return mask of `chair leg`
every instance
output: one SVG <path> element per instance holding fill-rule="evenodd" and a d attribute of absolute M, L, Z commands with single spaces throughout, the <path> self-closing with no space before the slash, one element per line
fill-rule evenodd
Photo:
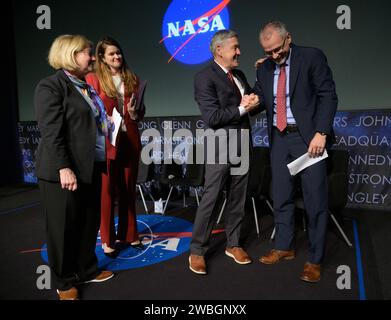
<path fill-rule="evenodd" d="M 257 235 L 258 239 L 260 237 L 260 233 L 258 221 L 258 217 L 256 208 L 255 203 L 254 197 L 252 197 L 252 202 L 254 214 L 255 223 Z"/>
<path fill-rule="evenodd" d="M 274 226 L 273 231 L 271 235 L 270 240 L 271 241 L 273 241 L 275 237 L 276 229 Z"/>
<path fill-rule="evenodd" d="M 267 199 L 266 198 L 266 202 L 268 206 L 272 213 L 274 213 L 274 211 L 272 206 L 269 200 Z M 273 231 L 270 237 L 270 241 L 273 241 L 275 237 L 275 233 L 276 231 L 274 226 Z"/>
<path fill-rule="evenodd" d="M 151 193 L 152 192 L 149 192 L 148 188 L 147 190 L 148 194 L 152 201 L 155 202 L 155 200 Z"/>
<path fill-rule="evenodd" d="M 307 227 L 305 215 L 307 213 L 303 212 L 302 220 L 303 224 L 303 231 L 306 232 L 307 232 Z"/>
<path fill-rule="evenodd" d="M 166 201 L 166 203 L 163 210 L 163 215 L 164 215 L 169 201 L 172 191 L 174 187 L 172 186 L 171 186 L 168 197 Z"/>
<path fill-rule="evenodd" d="M 222 217 L 222 215 L 224 211 L 227 200 L 225 197 L 223 205 L 220 212 L 219 216 L 217 220 L 217 224 L 219 224 Z"/>
<path fill-rule="evenodd" d="M 137 186 L 139 189 L 140 193 L 143 203 L 145 210 L 148 215 L 149 211 L 148 213 L 148 207 L 147 207 L 145 199 L 143 193 L 142 188 L 140 184 L 137 184 Z"/>
<path fill-rule="evenodd" d="M 342 236 L 349 247 L 352 247 L 352 243 L 351 243 L 343 230 L 337 221 L 334 215 L 329 211 L 329 213 L 332 219 Z"/>
<path fill-rule="evenodd" d="M 197 189 L 195 186 L 194 190 L 195 190 L 197 205 L 199 206 L 200 202 L 199 203 L 199 198 Z"/>
<path fill-rule="evenodd" d="M 186 205 L 186 196 L 185 189 L 183 186 L 182 190 L 183 194 L 183 206 L 185 209 Z"/>
<path fill-rule="evenodd" d="M 269 200 L 266 200 L 266 202 L 268 206 L 272 212 L 273 214 L 273 208 Z"/>

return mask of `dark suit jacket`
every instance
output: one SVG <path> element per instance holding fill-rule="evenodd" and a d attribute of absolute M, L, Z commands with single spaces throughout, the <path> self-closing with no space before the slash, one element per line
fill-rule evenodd
<path fill-rule="evenodd" d="M 328 65 L 326 57 L 321 50 L 315 48 L 301 47 L 292 45 L 290 72 L 290 103 L 291 109 L 302 137 L 308 146 L 317 130 L 329 134 L 328 141 L 328 146 L 334 141 L 334 135 L 332 127 L 334 118 L 337 108 L 338 101 L 335 89 L 335 85 L 332 77 L 332 73 Z M 261 105 L 261 110 L 266 109 L 269 139 L 271 145 L 273 117 L 273 87 L 275 63 L 268 59 L 257 70 L 257 81 L 254 88 L 255 93 L 260 97 Z"/>
<path fill-rule="evenodd" d="M 240 117 L 238 107 L 242 99 L 236 95 L 232 83 L 220 66 L 213 61 L 210 65 L 195 76 L 194 91 L 195 89 L 195 99 L 199 106 L 202 119 L 208 128 L 215 130 L 222 128 L 226 129 L 237 128 L 250 128 L 249 120 L 247 116 Z M 233 74 L 241 83 L 245 90 L 245 94 L 249 94 L 252 90 L 248 83 L 244 73 L 239 70 L 233 69 Z"/>
<path fill-rule="evenodd" d="M 86 183 L 90 183 L 92 178 L 95 156 L 96 132 L 97 128 L 93 113 L 90 106 L 61 69 L 54 74 L 40 81 L 35 90 L 34 102 L 38 124 L 40 129 L 41 137 L 36 156 L 36 174 L 38 178 L 50 181 L 59 181 L 59 170 L 68 167 L 72 169 L 77 177 L 78 181 Z"/>
<path fill-rule="evenodd" d="M 229 129 L 237 129 L 237 149 L 232 151 L 239 155 L 241 154 L 241 138 L 240 129 L 251 129 L 250 123 L 248 115 L 240 116 L 239 107 L 242 98 L 236 94 L 232 83 L 220 66 L 213 61 L 210 65 L 198 73 L 195 77 L 194 87 L 195 93 L 195 99 L 199 106 L 201 113 L 201 117 L 205 124 L 205 129 L 212 129 L 215 131 L 221 129 L 226 130 L 226 134 L 229 144 Z M 252 93 L 252 89 L 249 85 L 243 72 L 239 70 L 235 69 L 231 72 L 241 83 L 244 88 L 246 94 Z M 221 153 L 218 142 L 216 144 L 215 153 L 216 158 Z M 206 132 L 205 136 L 220 136 L 219 131 L 212 134 Z M 251 141 L 251 132 L 250 134 L 250 143 Z M 231 150 L 227 151 L 231 154 Z"/>

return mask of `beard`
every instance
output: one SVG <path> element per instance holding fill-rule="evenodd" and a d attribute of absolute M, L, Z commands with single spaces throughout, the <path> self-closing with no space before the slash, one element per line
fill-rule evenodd
<path fill-rule="evenodd" d="M 284 63 L 288 60 L 289 54 L 290 51 L 288 51 L 287 53 L 278 60 L 275 60 L 275 63 L 279 65 L 283 64 Z"/>
<path fill-rule="evenodd" d="M 286 62 L 287 58 L 288 57 L 284 57 L 278 61 L 275 61 L 276 64 L 281 65 Z"/>

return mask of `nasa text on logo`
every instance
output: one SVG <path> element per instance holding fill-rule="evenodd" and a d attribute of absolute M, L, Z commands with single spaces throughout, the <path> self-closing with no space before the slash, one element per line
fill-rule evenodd
<path fill-rule="evenodd" d="M 228 29 L 230 21 L 227 6 L 231 0 L 173 0 L 166 12 L 163 20 L 162 31 L 163 39 L 161 40 L 172 57 L 167 61 L 169 62 L 173 59 L 185 64 L 200 64 L 210 59 L 212 55 L 209 49 L 209 45 L 212 38 L 215 33 L 220 30 Z"/>
<path fill-rule="evenodd" d="M 152 215 L 137 215 L 137 227 L 140 238 L 143 244 L 143 248 L 134 248 L 130 246 L 124 247 L 116 259 L 112 259 L 105 256 L 101 247 L 101 240 L 98 234 L 96 252 L 99 262 L 99 267 L 103 269 L 115 271 L 137 268 L 162 262 L 173 258 L 180 255 L 189 250 L 193 225 L 186 220 L 170 216 Z M 48 261 L 46 244 L 41 253 L 42 257 L 46 262 Z"/>

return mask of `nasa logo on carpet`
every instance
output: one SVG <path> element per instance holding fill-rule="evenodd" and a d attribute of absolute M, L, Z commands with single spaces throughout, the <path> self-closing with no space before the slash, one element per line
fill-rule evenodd
<path fill-rule="evenodd" d="M 99 234 L 97 240 L 96 252 L 99 262 L 99 268 L 115 271 L 138 268 L 162 262 L 178 256 L 189 250 L 193 227 L 192 223 L 182 219 L 170 216 L 152 215 L 137 215 L 137 226 L 140 238 L 143 244 L 143 248 L 135 248 L 128 246 L 123 248 L 115 259 L 110 258 L 105 256 L 101 244 L 101 240 Z M 48 261 L 46 245 L 42 249 L 41 253 L 43 260 Z"/>

